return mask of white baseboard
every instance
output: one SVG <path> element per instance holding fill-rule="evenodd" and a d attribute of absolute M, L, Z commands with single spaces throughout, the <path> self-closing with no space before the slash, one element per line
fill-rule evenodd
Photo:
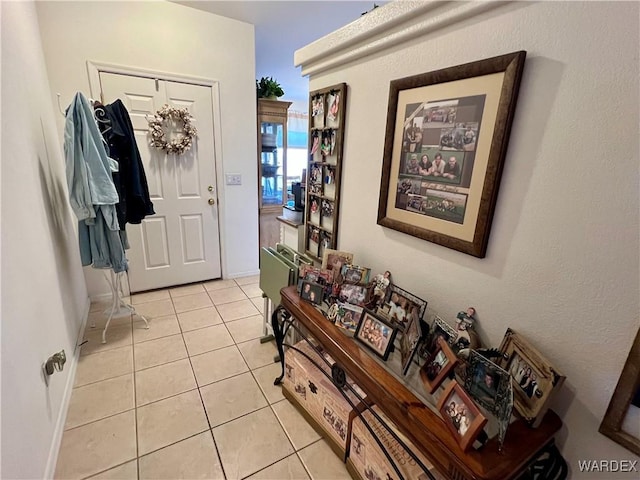
<path fill-rule="evenodd" d="M 231 279 L 240 278 L 250 276 L 258 275 L 260 272 L 259 270 L 251 270 L 253 271 L 242 272 L 230 274 L 225 278 Z"/>
<path fill-rule="evenodd" d="M 76 372 L 80 354 L 80 348 L 77 347 L 83 337 L 89 314 L 91 300 L 87 298 L 83 315 L 83 319 L 77 336 L 73 355 L 67 357 L 68 373 L 67 380 L 53 435 L 48 458 L 44 475 L 44 479 L 53 479 L 55 474 L 55 470 L 65 426 L 67 414 L 75 380 Z"/>
<path fill-rule="evenodd" d="M 98 302 L 111 301 L 112 297 L 112 293 L 108 292 L 110 293 L 95 294 L 90 296 L 90 302 Z"/>

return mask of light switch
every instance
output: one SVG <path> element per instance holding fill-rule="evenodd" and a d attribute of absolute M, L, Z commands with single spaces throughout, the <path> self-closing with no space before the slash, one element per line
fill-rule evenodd
<path fill-rule="evenodd" d="M 226 185 L 241 185 L 242 183 L 242 179 L 241 174 L 226 174 Z"/>

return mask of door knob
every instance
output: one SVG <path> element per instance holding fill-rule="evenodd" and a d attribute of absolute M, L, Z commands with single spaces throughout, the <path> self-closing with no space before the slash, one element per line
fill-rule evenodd
<path fill-rule="evenodd" d="M 214 188 L 212 185 L 209 185 L 208 187 L 208 191 L 211 192 L 213 192 Z"/>
<path fill-rule="evenodd" d="M 208 201 L 209 206 L 210 205 L 214 205 L 215 204 L 215 200 L 212 198 L 211 197 Z"/>

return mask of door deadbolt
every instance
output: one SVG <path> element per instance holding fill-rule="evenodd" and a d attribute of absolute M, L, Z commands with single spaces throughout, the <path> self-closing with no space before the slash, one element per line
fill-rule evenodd
<path fill-rule="evenodd" d="M 208 201 L 209 206 L 210 205 L 214 205 L 215 204 L 215 200 L 212 198 L 211 197 Z"/>
<path fill-rule="evenodd" d="M 209 185 L 208 187 L 208 191 L 211 192 L 213 192 L 214 188 L 212 185 Z"/>

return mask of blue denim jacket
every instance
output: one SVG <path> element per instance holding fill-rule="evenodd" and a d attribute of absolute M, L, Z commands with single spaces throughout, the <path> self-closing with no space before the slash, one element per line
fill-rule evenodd
<path fill-rule="evenodd" d="M 119 230 L 115 207 L 119 199 L 112 177 L 112 171 L 118 171 L 117 162 L 108 158 L 104 145 L 103 140 L 93 116 L 93 109 L 82 93 L 78 92 L 75 96 L 66 114 L 64 137 L 64 146 L 66 165 L 66 174 L 71 206 L 79 220 L 95 219 L 96 215 L 95 206 L 100 206 L 105 220 L 110 230 Z"/>
<path fill-rule="evenodd" d="M 93 109 L 82 93 L 77 92 L 66 114 L 64 137 L 64 146 L 66 166 L 66 174 L 71 206 L 79 221 L 79 247 L 83 266 L 91 265 L 95 268 L 113 268 L 115 272 L 127 270 L 127 263 L 124 251 L 126 244 L 126 233 L 120 229 L 117 217 L 116 208 L 119 198 L 112 177 L 112 172 L 118 172 L 118 163 L 108 157 L 104 146 L 102 137 L 93 115 Z"/>

